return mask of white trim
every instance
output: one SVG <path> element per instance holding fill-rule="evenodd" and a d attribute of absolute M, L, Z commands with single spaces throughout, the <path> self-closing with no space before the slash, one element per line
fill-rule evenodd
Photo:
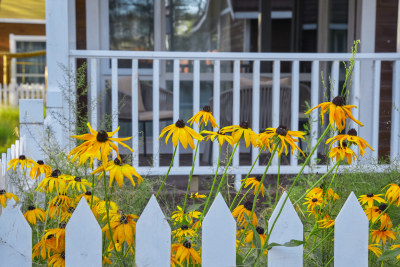
<path fill-rule="evenodd" d="M 329 25 L 329 29 L 334 30 L 346 30 L 348 29 L 348 25 L 345 23 L 330 23 Z"/>
<path fill-rule="evenodd" d="M 0 23 L 10 23 L 27 24 L 45 24 L 46 22 L 46 20 L 36 19 L 25 19 L 7 18 L 0 18 Z"/>
<path fill-rule="evenodd" d="M 272 11 L 271 14 L 271 19 L 291 19 L 292 17 L 292 11 Z"/>
<path fill-rule="evenodd" d="M 302 27 L 303 30 L 316 30 L 317 28 L 317 24 L 315 23 L 310 23 L 306 24 L 303 24 Z"/>
<path fill-rule="evenodd" d="M 258 19 L 260 12 L 235 12 L 234 14 L 235 18 L 240 19 Z"/>

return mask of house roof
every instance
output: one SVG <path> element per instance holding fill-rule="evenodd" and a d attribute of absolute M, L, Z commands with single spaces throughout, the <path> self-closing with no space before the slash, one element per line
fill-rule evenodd
<path fill-rule="evenodd" d="M 29 21 L 41 21 L 45 22 L 45 0 L 1 0 L 0 5 L 0 22 L 23 22 L 25 19 L 29 24 Z"/>

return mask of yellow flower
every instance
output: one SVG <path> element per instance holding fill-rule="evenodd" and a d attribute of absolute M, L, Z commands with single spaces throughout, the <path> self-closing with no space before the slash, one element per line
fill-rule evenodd
<path fill-rule="evenodd" d="M 249 128 L 249 123 L 246 121 L 240 123 L 240 125 L 234 125 L 225 127 L 220 130 L 221 134 L 222 133 L 232 132 L 233 143 L 235 144 L 239 142 L 242 137 L 244 137 L 245 142 L 247 148 L 251 142 L 254 147 L 258 147 L 260 142 L 258 134 L 257 134 Z"/>
<path fill-rule="evenodd" d="M 17 167 L 19 163 L 20 164 L 22 171 L 25 167 L 30 168 L 31 168 L 35 165 L 35 161 L 34 161 L 31 159 L 24 156 L 26 155 L 22 155 L 15 159 L 10 160 L 8 164 L 9 166 L 7 170 L 8 172 L 12 167 L 14 172 L 16 168 Z"/>
<path fill-rule="evenodd" d="M 255 212 L 253 214 L 252 218 L 250 218 L 251 212 L 253 206 L 253 202 L 249 201 L 247 201 L 244 205 L 240 205 L 235 208 L 232 213 L 232 215 L 235 219 L 237 216 L 237 222 L 241 227 L 246 226 L 248 222 L 246 220 L 244 214 L 250 219 L 252 224 L 255 226 L 259 225 L 258 224 L 258 221 Z"/>
<path fill-rule="evenodd" d="M 261 191 L 263 198 L 264 196 L 265 189 L 263 183 L 261 183 L 261 176 L 257 176 L 255 177 L 247 178 L 246 182 L 245 179 L 241 180 L 242 182 L 245 181 L 245 186 L 243 187 L 248 188 L 246 187 L 251 186 L 250 188 L 251 190 L 254 186 L 254 194 L 255 196 L 256 192 L 260 186 L 260 193 Z"/>
<path fill-rule="evenodd" d="M 358 159 L 357 155 L 354 152 L 354 151 L 349 148 L 348 148 L 346 143 L 343 143 L 343 146 L 338 146 L 331 149 L 329 153 L 328 157 L 332 159 L 332 162 L 334 157 L 335 157 L 337 162 L 339 159 L 343 160 L 346 158 L 349 165 L 356 157 Z"/>
<path fill-rule="evenodd" d="M 195 234 L 195 230 L 194 232 L 193 228 L 190 228 L 186 225 L 182 225 L 181 227 L 171 232 L 171 234 L 175 237 L 173 238 L 178 238 L 179 240 L 183 237 L 189 236 L 193 236 Z"/>
<path fill-rule="evenodd" d="M 178 223 L 183 223 L 184 221 L 184 219 L 187 223 L 192 224 L 194 218 L 198 219 L 200 217 L 201 213 L 202 212 L 196 211 L 194 210 L 189 212 L 188 214 L 184 214 L 183 211 L 183 209 L 179 206 L 177 206 L 177 211 L 173 211 L 172 214 L 171 219 L 174 220 L 174 225 L 176 225 Z"/>
<path fill-rule="evenodd" d="M 64 267 L 65 265 L 65 251 L 61 251 L 59 252 L 54 254 L 49 257 L 48 261 L 48 265 L 54 267 Z"/>
<path fill-rule="evenodd" d="M 62 173 L 58 170 L 54 170 L 50 175 L 45 177 L 39 184 L 35 191 L 41 191 L 44 189 L 46 193 L 51 193 L 55 187 L 57 193 L 63 193 L 66 191 L 67 185 L 67 180 L 68 176 L 60 174 Z"/>
<path fill-rule="evenodd" d="M 167 144 L 168 140 L 172 134 L 172 141 L 175 148 L 178 144 L 178 140 L 182 144 L 185 149 L 186 149 L 188 144 L 193 149 L 195 148 L 193 140 L 194 139 L 202 141 L 204 138 L 190 127 L 186 126 L 183 120 L 179 120 L 174 124 L 172 124 L 164 128 L 161 132 L 159 139 L 161 138 L 168 132 L 165 139 L 165 143 Z"/>
<path fill-rule="evenodd" d="M 92 199 L 92 195 L 91 191 L 87 191 L 83 194 L 81 194 L 76 197 L 75 200 L 76 203 L 80 203 L 79 202 L 82 196 L 83 197 L 84 197 L 90 206 Z M 96 204 L 99 200 L 99 198 L 93 195 L 93 204 Z"/>
<path fill-rule="evenodd" d="M 113 138 L 112 136 L 118 131 L 120 127 L 119 127 L 113 132 L 107 132 L 103 130 L 98 132 L 92 129 L 90 123 L 86 123 L 90 130 L 90 134 L 76 135 L 71 137 L 81 140 L 85 140 L 85 142 L 77 147 L 71 150 L 68 156 L 68 160 L 72 155 L 72 162 L 76 161 L 76 158 L 80 157 L 79 164 L 80 165 L 86 162 L 90 157 L 90 166 L 92 166 L 94 158 L 101 159 L 104 165 L 108 162 L 108 155 L 114 150 L 118 155 L 118 146 L 112 142 L 114 141 L 130 150 L 132 152 L 134 151 L 127 145 L 121 142 L 131 139 L 133 137 L 119 138 Z"/>
<path fill-rule="evenodd" d="M 293 138 L 295 137 L 304 139 L 305 132 L 297 131 L 292 131 L 288 130 L 286 126 L 281 125 L 277 128 L 267 128 L 264 134 L 259 135 L 263 144 L 268 144 L 268 148 L 272 142 L 273 149 L 275 145 L 279 145 L 278 153 L 279 157 L 285 149 L 285 155 L 289 154 L 288 153 L 288 145 L 290 146 L 292 153 L 297 150 L 305 156 L 303 152 L 295 143 L 300 140 Z M 280 140 L 279 144 L 276 144 L 274 141 L 275 139 Z"/>
<path fill-rule="evenodd" d="M 305 198 L 307 201 L 302 204 L 305 205 L 307 204 L 307 211 L 314 211 L 314 210 L 317 206 L 321 207 L 322 205 L 322 197 L 320 196 L 315 196 L 313 197 Z"/>
<path fill-rule="evenodd" d="M 382 204 L 378 207 L 372 206 L 366 206 L 364 210 L 369 220 L 374 223 L 378 218 L 378 216 L 381 223 L 381 227 L 384 227 L 392 224 L 391 220 L 389 216 L 386 212 L 384 214 L 383 212 L 387 209 L 388 205 L 386 204 Z"/>
<path fill-rule="evenodd" d="M 263 247 L 266 240 L 266 237 L 264 228 L 257 226 L 255 229 L 257 233 L 259 236 L 261 243 L 261 247 Z M 252 242 L 254 238 L 254 234 L 253 230 L 249 230 L 251 231 L 248 231 L 245 237 L 244 242 L 248 243 Z M 266 255 L 268 250 L 265 250 L 264 253 L 264 255 Z M 255 247 L 253 243 L 251 247 L 253 248 Z"/>
<path fill-rule="evenodd" d="M 107 209 L 107 205 L 108 203 L 109 209 L 109 213 L 117 213 L 118 209 L 118 207 L 116 203 L 112 201 L 108 201 L 108 202 L 106 205 L 106 202 L 104 201 L 99 201 L 94 207 L 93 205 L 92 211 L 97 219 L 98 217 L 98 216 L 106 213 Z"/>
<path fill-rule="evenodd" d="M 368 147 L 373 151 L 374 151 L 370 145 L 362 138 L 357 136 L 357 131 L 354 129 L 350 129 L 347 134 L 343 134 L 335 136 L 327 140 L 326 143 L 327 144 L 331 142 L 331 143 L 329 147 L 330 149 L 335 142 L 340 142 L 341 147 L 342 146 L 344 141 L 346 141 L 349 146 L 353 144 L 357 145 L 360 149 L 360 154 L 358 155 L 362 156 L 365 152 L 365 148 Z"/>
<path fill-rule="evenodd" d="M 211 140 L 212 142 L 216 138 L 219 144 L 219 146 L 221 146 L 223 145 L 225 141 L 231 145 L 232 146 L 233 146 L 235 142 L 234 141 L 232 137 L 233 136 L 226 135 L 226 133 L 221 130 L 220 130 L 216 132 L 203 130 L 200 134 L 207 134 L 206 139 L 206 141 Z"/>
<path fill-rule="evenodd" d="M 358 124 L 358 125 L 363 126 L 363 124 L 359 121 L 354 118 L 351 111 L 351 108 L 358 108 L 354 105 L 345 105 L 345 99 L 341 96 L 337 96 L 330 102 L 325 102 L 318 105 L 307 111 L 305 114 L 309 114 L 313 109 L 321 108 L 321 113 L 322 124 L 324 124 L 324 114 L 329 111 L 329 122 L 333 129 L 333 122 L 335 122 L 337 128 L 341 131 L 345 129 L 346 118 L 349 118 Z"/>
<path fill-rule="evenodd" d="M 39 174 L 43 174 L 42 173 L 46 175 L 47 176 L 51 174 L 52 173 L 52 169 L 49 165 L 45 165 L 43 161 L 42 160 L 38 160 L 37 163 L 35 163 L 30 172 L 30 174 L 29 174 L 32 179 L 35 179 L 41 175 Z"/>
<path fill-rule="evenodd" d="M 86 186 L 91 187 L 92 185 L 93 184 L 89 182 L 85 179 L 81 179 L 83 178 L 77 176 L 75 177 L 72 176 L 67 179 L 68 183 L 67 190 L 70 188 L 76 188 L 80 193 L 82 188 L 82 191 L 87 191 Z"/>
<path fill-rule="evenodd" d="M 126 176 L 131 182 L 134 188 L 136 184 L 133 179 L 132 175 L 133 175 L 137 178 L 139 186 L 143 179 L 142 178 L 136 171 L 133 167 L 127 164 L 123 164 L 120 160 L 120 159 L 117 158 L 113 161 L 108 162 L 107 167 L 101 166 L 92 172 L 92 174 L 94 174 L 101 173 L 101 175 L 99 176 L 99 180 L 103 174 L 103 170 L 108 171 L 110 176 L 109 188 L 110 187 L 111 187 L 113 183 L 114 179 L 115 179 L 119 187 L 121 188 L 123 184 L 123 180 Z"/>
<path fill-rule="evenodd" d="M 396 240 L 396 238 L 393 231 L 390 230 L 390 227 L 380 227 L 380 229 L 376 230 L 372 230 L 372 241 L 373 243 L 376 239 L 376 243 L 379 243 L 382 238 L 382 243 L 385 244 L 387 240 L 387 238 L 394 240 Z"/>
<path fill-rule="evenodd" d="M 316 222 L 320 224 L 319 227 L 320 228 L 329 228 L 333 226 L 334 226 L 335 220 L 332 220 L 328 214 L 325 214 L 323 219 L 322 219 Z"/>
<path fill-rule="evenodd" d="M 400 244 L 396 244 L 398 245 L 392 245 L 390 249 L 393 250 L 397 248 L 400 248 Z M 400 259 L 400 254 L 398 255 L 397 255 L 396 259 Z"/>
<path fill-rule="evenodd" d="M 7 198 L 8 200 L 12 198 L 17 202 L 19 201 L 18 197 L 15 195 L 11 193 L 7 193 L 6 190 L 2 189 L 1 191 L 0 189 L 0 203 L 5 209 L 7 205 Z"/>
<path fill-rule="evenodd" d="M 397 206 L 400 206 L 400 184 L 395 184 L 393 183 L 388 185 L 384 188 L 389 187 L 387 191 L 386 190 L 385 199 L 386 199 L 388 203 L 393 203 Z"/>
<path fill-rule="evenodd" d="M 201 259 L 199 254 L 192 246 L 191 242 L 189 241 L 184 241 L 186 242 L 176 244 L 172 244 L 171 248 L 172 254 L 175 254 L 175 259 L 176 259 L 181 263 L 185 260 L 187 264 L 186 266 L 188 266 L 190 261 L 192 261 L 194 267 L 195 262 L 196 263 L 201 264 Z"/>
<path fill-rule="evenodd" d="M 385 201 L 384 199 L 379 196 L 383 196 L 383 194 L 379 194 L 375 195 L 373 193 L 369 193 L 371 194 L 361 195 L 359 198 L 360 203 L 361 201 L 361 205 L 367 204 L 367 206 L 372 207 L 374 203 L 374 200 L 378 202 L 379 203 L 384 203 Z"/>
<path fill-rule="evenodd" d="M 324 192 L 323 185 L 319 186 L 321 187 L 316 187 L 312 189 L 306 194 L 306 198 L 312 198 L 316 196 L 322 198 Z M 334 192 L 332 188 L 329 188 L 327 195 L 326 193 L 328 201 L 329 200 L 333 200 L 334 201 L 340 199 L 339 195 L 338 194 Z"/>
<path fill-rule="evenodd" d="M 46 259 L 47 255 L 53 250 L 57 250 L 59 248 L 63 248 L 65 244 L 63 239 L 59 239 L 59 243 L 57 245 L 56 241 L 56 237 L 53 235 L 45 235 L 47 234 L 43 235 L 39 242 L 33 247 L 32 257 L 35 258 L 41 256 L 43 260 Z"/>
<path fill-rule="evenodd" d="M 72 206 L 68 207 L 64 212 L 63 211 L 61 217 L 61 221 L 68 221 L 71 217 L 73 213 L 75 210 L 76 209 Z"/>
<path fill-rule="evenodd" d="M 199 194 L 197 191 L 194 195 L 192 192 L 190 198 L 195 199 L 199 199 L 206 198 L 206 195 L 202 194 Z"/>
<path fill-rule="evenodd" d="M 378 248 L 382 245 L 378 244 L 369 244 L 368 249 L 369 250 L 373 252 L 378 258 L 382 255 L 382 252 L 380 248 Z"/>
<path fill-rule="evenodd" d="M 190 124 L 191 127 L 194 121 L 195 122 L 200 126 L 203 122 L 206 127 L 209 120 L 212 126 L 213 127 L 217 127 L 218 129 L 218 126 L 211 112 L 210 108 L 211 107 L 207 105 L 202 108 L 204 109 L 200 111 L 191 118 L 187 123 L 191 123 Z M 200 125 L 199 122 L 199 120 L 200 121 Z M 201 119 L 201 122 L 200 120 Z"/>
<path fill-rule="evenodd" d="M 56 239 L 56 248 L 60 248 L 60 244 L 64 244 L 65 238 L 65 232 L 66 222 L 60 222 L 58 228 L 57 228 L 45 230 L 45 233 L 44 238 L 46 239 L 50 237 L 55 237 Z"/>
<path fill-rule="evenodd" d="M 113 236 L 112 239 L 113 237 L 114 242 L 122 244 L 125 240 L 129 246 L 133 244 L 133 240 L 136 228 L 136 222 L 133 220 L 139 218 L 135 215 L 131 214 L 126 215 L 124 214 L 120 214 L 122 215 L 112 217 L 110 220 L 110 224 Z M 109 228 L 107 223 L 103 228 L 102 231 L 105 232 L 107 237 L 110 238 L 110 233 Z"/>
<path fill-rule="evenodd" d="M 32 224 L 36 225 L 37 219 L 38 219 L 43 222 L 45 220 L 46 216 L 46 212 L 39 208 L 35 208 L 35 206 L 31 205 L 30 205 L 24 215 L 25 219 L 31 224 Z"/>

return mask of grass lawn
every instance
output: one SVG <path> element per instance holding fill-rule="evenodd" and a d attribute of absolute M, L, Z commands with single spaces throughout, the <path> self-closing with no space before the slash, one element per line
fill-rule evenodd
<path fill-rule="evenodd" d="M 19 112 L 17 108 L 11 107 L 0 107 L 0 153 L 5 153 L 10 146 L 14 143 L 18 136 L 17 137 L 19 130 L 18 131 L 19 124 Z"/>

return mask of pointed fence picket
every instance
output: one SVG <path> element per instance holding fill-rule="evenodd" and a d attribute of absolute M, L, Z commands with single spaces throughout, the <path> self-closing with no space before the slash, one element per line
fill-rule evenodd
<path fill-rule="evenodd" d="M 368 266 L 368 221 L 356 197 L 352 191 L 335 221 L 334 255 L 334 266 Z M 218 194 L 203 221 L 202 236 L 202 266 L 213 266 L 224 267 L 236 265 L 236 224 L 222 196 Z M 153 194 L 136 225 L 136 240 L 135 254 L 136 266 L 140 267 L 144 266 L 155 267 L 170 266 L 171 246 L 171 228 L 156 199 Z M 82 198 L 66 227 L 66 266 L 87 266 L 100 267 L 102 260 L 102 247 L 101 230 L 86 201 Z M 0 266 L 31 266 L 32 262 L 32 231 L 15 202 L 11 199 L 0 218 Z M 268 223 L 270 230 L 276 218 L 277 219 L 270 237 L 269 244 L 276 243 L 283 245 L 292 240 L 303 241 L 303 226 L 287 194 L 284 192 Z M 280 246 L 273 246 L 268 252 L 268 267 L 289 266 L 303 266 L 303 245 L 294 247 Z"/>

